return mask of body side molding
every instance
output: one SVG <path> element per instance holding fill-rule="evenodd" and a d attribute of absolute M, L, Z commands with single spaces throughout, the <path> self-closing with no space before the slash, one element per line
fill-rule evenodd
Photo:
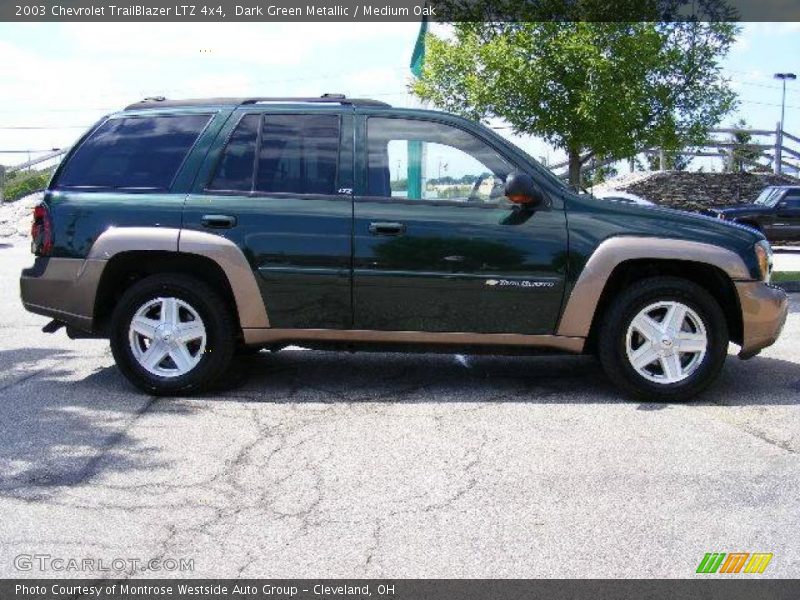
<path fill-rule="evenodd" d="M 717 246 L 700 242 L 668 238 L 640 237 L 621 236 L 607 239 L 599 245 L 586 263 L 570 295 L 560 319 L 557 331 L 557 336 L 580 337 L 588 337 L 598 302 L 605 286 L 614 269 L 620 264 L 628 260 L 645 259 L 659 259 L 689 261 L 709 264 L 722 270 L 734 281 L 752 279 L 747 267 L 741 258 L 734 252 Z"/>
<path fill-rule="evenodd" d="M 578 354 L 583 351 L 585 339 L 581 337 L 568 337 L 549 335 L 536 335 L 501 333 L 435 332 L 413 331 L 345 330 L 323 329 L 291 329 L 272 328 L 268 329 L 243 329 L 245 343 L 252 345 L 289 342 L 315 341 L 352 342 L 441 344 L 446 345 L 523 346 L 555 349 Z"/>

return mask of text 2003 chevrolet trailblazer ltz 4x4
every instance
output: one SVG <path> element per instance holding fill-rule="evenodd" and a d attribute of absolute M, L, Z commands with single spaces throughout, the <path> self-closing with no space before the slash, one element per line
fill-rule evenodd
<path fill-rule="evenodd" d="M 33 241 L 35 264 L 21 274 L 22 299 L 27 310 L 54 318 L 45 331 L 65 326 L 70 337 L 108 337 L 119 369 L 138 387 L 152 394 L 183 394 L 210 387 L 226 370 L 237 351 L 299 344 L 312 348 L 522 353 L 546 351 L 597 353 L 609 377 L 626 392 L 643 399 L 686 400 L 708 386 L 720 372 L 731 340 L 741 347 L 739 356 L 748 359 L 776 340 L 787 316 L 786 294 L 769 285 L 772 251 L 762 235 L 755 230 L 699 215 L 606 202 L 575 194 L 526 154 L 483 126 L 440 112 L 394 108 L 379 102 L 328 95 L 318 98 L 259 98 L 176 101 L 150 98 L 102 120 L 76 144 L 56 172 L 40 206 L 34 210 Z"/>

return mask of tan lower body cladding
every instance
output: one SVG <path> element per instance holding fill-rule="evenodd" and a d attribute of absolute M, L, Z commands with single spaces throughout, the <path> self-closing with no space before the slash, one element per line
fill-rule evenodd
<path fill-rule="evenodd" d="M 581 337 L 571 337 L 548 335 L 532 335 L 497 333 L 431 332 L 409 331 L 343 330 L 317 329 L 271 329 L 243 329 L 245 343 L 249 345 L 292 343 L 299 343 L 312 341 L 402 344 L 419 344 L 463 346 L 514 346 L 550 349 L 579 354 L 583 351 L 585 339 Z"/>
<path fill-rule="evenodd" d="M 606 283 L 617 266 L 626 261 L 636 259 L 658 259 L 692 261 L 713 265 L 723 271 L 733 280 L 749 279 L 750 275 L 741 258 L 731 251 L 709 244 L 684 240 L 641 237 L 621 237 L 609 238 L 601 243 L 588 260 L 581 273 L 564 308 L 557 332 L 561 336 L 588 336 L 598 302 Z"/>

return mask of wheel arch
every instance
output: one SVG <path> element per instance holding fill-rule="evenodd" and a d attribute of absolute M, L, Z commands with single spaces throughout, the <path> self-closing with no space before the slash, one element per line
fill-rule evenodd
<path fill-rule="evenodd" d="M 596 347 L 597 336 L 603 316 L 616 296 L 632 283 L 649 277 L 666 276 L 678 277 L 692 282 L 705 290 L 715 299 L 722 309 L 726 319 L 731 340 L 738 344 L 742 344 L 743 334 L 742 312 L 734 283 L 724 271 L 712 265 L 695 261 L 655 259 L 632 259 L 623 262 L 616 266 L 601 294 L 594 314 L 587 338 L 586 349 L 590 351 Z"/>
<path fill-rule="evenodd" d="M 94 317 L 95 329 L 105 332 L 114 308 L 124 292 L 137 282 L 148 276 L 165 273 L 178 273 L 192 276 L 211 285 L 230 306 L 238 324 L 238 309 L 230 282 L 219 264 L 207 257 L 195 254 L 155 250 L 135 250 L 116 253 L 107 263 L 103 270 L 98 286 L 94 306 Z"/>
<path fill-rule="evenodd" d="M 587 262 L 568 299 L 557 330 L 558 335 L 579 336 L 587 338 L 586 350 L 591 350 L 596 340 L 598 324 L 616 293 L 633 281 L 652 276 L 667 275 L 682 277 L 700 286 L 710 293 L 721 306 L 726 316 L 732 341 L 740 344 L 743 336 L 742 313 L 734 281 L 750 279 L 749 271 L 743 260 L 735 253 L 719 246 L 687 240 L 619 237 L 607 240 L 601 244 Z"/>
<path fill-rule="evenodd" d="M 162 228 L 113 228 L 101 235 L 93 246 L 87 262 L 102 262 L 103 266 L 94 299 L 93 326 L 94 331 L 104 331 L 116 301 L 129 286 L 145 276 L 168 272 L 188 274 L 208 283 L 220 292 L 231 307 L 239 328 L 260 328 L 269 327 L 268 317 L 258 284 L 247 260 L 239 247 L 224 237 L 203 232 Z"/>

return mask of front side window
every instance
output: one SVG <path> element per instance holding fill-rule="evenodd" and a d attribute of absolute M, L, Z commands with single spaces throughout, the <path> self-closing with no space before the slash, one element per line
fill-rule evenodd
<path fill-rule="evenodd" d="M 387 118 L 369 118 L 367 127 L 368 143 L 368 173 L 367 190 L 369 196 L 401 198 L 413 200 L 449 200 L 461 202 L 494 202 L 503 198 L 503 184 L 512 167 L 501 155 L 485 142 L 461 129 L 445 124 L 420 120 Z"/>
<path fill-rule="evenodd" d="M 71 188 L 113 190 L 142 190 L 167 191 L 189 151 L 210 119 L 209 114 L 192 114 L 188 115 L 137 116 L 108 120 L 96 129 L 81 145 L 65 166 L 56 184 L 60 188 Z"/>

